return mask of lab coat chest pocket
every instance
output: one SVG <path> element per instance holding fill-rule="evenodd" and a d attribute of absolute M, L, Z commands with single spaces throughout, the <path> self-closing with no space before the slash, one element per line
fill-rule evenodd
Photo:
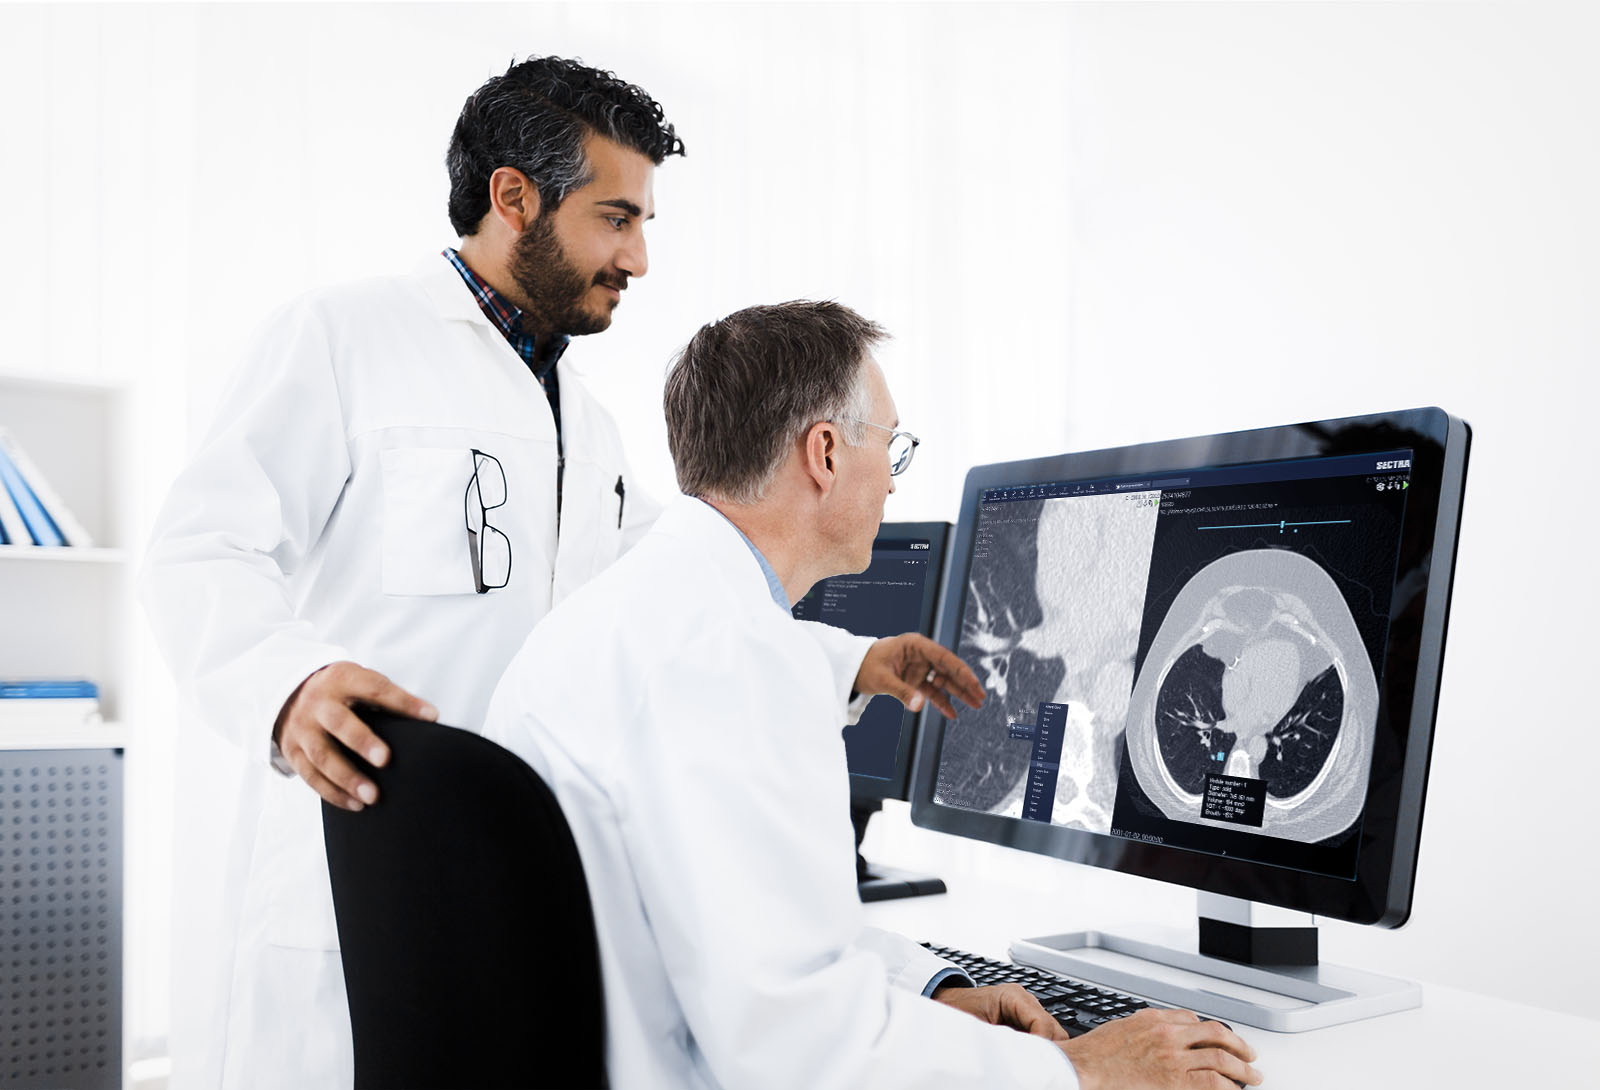
<path fill-rule="evenodd" d="M 622 535 L 623 518 L 626 512 L 628 482 L 613 462 L 603 462 L 596 466 L 588 467 L 593 476 L 589 486 L 597 496 L 596 534 L 593 546 L 591 572 L 596 575 L 607 567 L 618 557 Z"/>
<path fill-rule="evenodd" d="M 465 495 L 473 470 L 472 452 L 462 448 L 395 448 L 380 452 L 383 485 L 382 552 L 382 593 L 411 596 L 470 594 L 475 592 L 470 544 L 465 517 Z"/>

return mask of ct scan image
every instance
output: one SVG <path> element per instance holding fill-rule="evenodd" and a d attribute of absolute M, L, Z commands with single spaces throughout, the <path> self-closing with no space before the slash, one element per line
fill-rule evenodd
<path fill-rule="evenodd" d="M 1192 577 L 1173 600 L 1150 647 L 1128 703 L 1126 733 L 1129 764 L 1144 794 L 1170 819 L 1221 828 L 1240 829 L 1238 816 L 1215 817 L 1229 801 L 1216 792 L 1237 789 L 1252 797 L 1257 809 L 1246 821 L 1264 834 L 1311 844 L 1349 830 L 1364 806 L 1378 701 L 1377 681 L 1350 609 L 1332 578 L 1315 560 L 1290 550 L 1268 548 L 1239 551 L 1210 563 Z"/>
<path fill-rule="evenodd" d="M 1109 833 L 1116 792 L 1119 745 L 1128 708 L 1159 505 L 1159 491 L 990 504 L 981 510 L 957 652 L 971 666 L 989 696 L 982 710 L 965 709 L 945 730 L 935 799 L 942 804 L 1013 817 L 1021 816 L 1032 745 L 1017 729 L 1035 725 L 1042 702 L 1069 706 L 1050 822 L 1100 833 Z"/>

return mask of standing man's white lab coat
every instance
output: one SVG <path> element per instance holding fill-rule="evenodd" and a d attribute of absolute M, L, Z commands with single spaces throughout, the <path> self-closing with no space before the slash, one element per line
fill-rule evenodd
<path fill-rule="evenodd" d="M 954 1011 L 919 994 L 942 962 L 909 940 L 866 929 L 856 890 L 845 753 L 840 731 L 845 703 L 815 642 L 774 602 L 756 557 L 731 523 L 705 502 L 681 496 L 630 554 L 555 610 L 515 657 L 494 696 L 484 734 L 527 759 L 557 794 L 581 853 L 596 917 L 606 998 L 609 1075 L 617 1087 L 782 1088 L 1075 1087 L 1076 1073 L 1058 1045 Z"/>
<path fill-rule="evenodd" d="M 197 1085 L 253 1088 L 346 1086 L 351 1078 L 349 1026 L 322 840 L 319 799 L 305 783 L 269 767 L 273 724 L 286 700 L 312 671 L 340 659 L 360 663 L 437 706 L 442 721 L 469 728 L 481 725 L 492 685 L 522 640 L 548 609 L 610 564 L 658 513 L 632 485 L 615 425 L 564 359 L 558 365 L 565 465 L 558 535 L 556 514 L 557 436 L 544 390 L 484 314 L 447 258 L 435 255 L 409 277 L 377 280 L 308 294 L 275 314 L 259 335 L 203 443 L 175 485 L 160 516 L 141 581 L 141 595 L 188 710 L 237 745 L 259 770 L 241 797 L 237 820 L 244 886 L 220 897 L 237 915 L 238 946 L 196 1076 Z M 463 509 L 475 449 L 493 455 L 503 466 L 509 500 L 488 517 L 512 542 L 511 578 L 503 589 L 476 594 Z M 839 635 L 824 640 L 841 690 L 847 692 L 869 642 Z"/>

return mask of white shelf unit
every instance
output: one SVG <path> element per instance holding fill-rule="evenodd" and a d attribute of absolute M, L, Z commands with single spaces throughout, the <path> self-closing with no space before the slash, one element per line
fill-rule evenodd
<path fill-rule="evenodd" d="M 128 731 L 121 723 L 108 721 L 100 723 L 68 727 L 0 727 L 0 749 L 125 749 L 127 745 Z"/>
<path fill-rule="evenodd" d="M 126 550 L 100 547 L 40 548 L 42 547 L 5 544 L 0 546 L 0 561 L 12 560 L 30 562 L 53 563 L 123 563 L 129 558 Z"/>
<path fill-rule="evenodd" d="M 90 533 L 96 543 L 91 548 L 20 545 L 0 546 L 0 594 L 5 622 L 0 628 L 0 677 L 85 677 L 99 684 L 103 716 L 109 720 L 122 718 L 127 686 L 131 561 L 124 536 L 127 446 L 127 391 L 122 384 L 86 378 L 0 372 L 0 426 L 9 430 L 65 504 Z"/>
<path fill-rule="evenodd" d="M 96 761 L 95 751 L 129 750 L 132 646 L 132 556 L 129 526 L 129 392 L 123 384 L 92 378 L 10 372 L 0 363 L 0 421 L 95 542 L 92 547 L 0 545 L 0 678 L 84 677 L 98 684 L 104 723 L 56 729 L 10 728 L 0 731 L 0 756 L 15 768 L 37 761 L 38 788 L 27 778 L 11 782 L 12 817 L 28 815 L 18 784 L 27 784 L 66 818 L 81 810 L 85 836 L 110 829 L 113 823 L 97 820 L 106 803 L 123 799 L 124 761 L 116 757 Z M 67 1045 L 40 1062 L 51 1074 L 49 1086 L 126 1086 L 129 1052 L 126 1028 L 129 993 L 124 927 L 126 902 L 117 897 L 115 932 L 123 969 L 116 1069 L 84 1067 L 94 1045 Z M 104 874 L 125 891 L 123 844 L 120 835 L 105 840 Z M 72 995 L 51 996 L 62 1019 L 90 1008 L 83 994 Z M 69 871 L 55 872 L 62 880 L 70 870 L 74 841 L 42 848 Z M 83 893 L 57 906 L 63 915 L 86 912 Z M 25 865 L 8 876 L 11 883 L 32 881 Z M 65 759 L 42 752 L 60 750 L 83 755 Z M 14 836 L 28 835 L 24 824 L 7 830 Z M 124 826 L 121 812 L 112 815 L 119 835 Z M 53 824 L 40 837 L 65 831 Z M 93 781 L 88 796 L 73 793 Z M 40 1024 L 40 1049 L 47 1044 Z"/>

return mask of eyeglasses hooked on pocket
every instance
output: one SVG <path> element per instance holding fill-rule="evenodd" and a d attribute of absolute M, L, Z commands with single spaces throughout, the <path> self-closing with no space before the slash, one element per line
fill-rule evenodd
<path fill-rule="evenodd" d="M 477 593 L 482 594 L 494 589 L 504 588 L 509 582 L 512 559 L 511 540 L 491 522 L 491 512 L 507 503 L 507 486 L 503 468 L 498 458 L 474 448 L 471 452 L 473 461 L 473 471 L 464 496 L 464 511 L 474 583 Z"/>
<path fill-rule="evenodd" d="M 480 496 L 491 503 L 505 504 L 503 475 L 487 465 L 479 475 L 479 460 L 470 449 L 460 446 L 407 446 L 379 451 L 383 496 L 380 532 L 382 594 L 397 597 L 472 595 L 478 587 L 474 571 L 479 544 L 462 533 L 462 492 L 464 483 L 469 485 L 469 529 L 480 530 L 484 522 L 477 502 Z M 497 557 L 507 550 L 497 545 L 491 567 L 507 568 Z M 489 522 L 507 526 L 500 512 L 490 511 Z M 470 484 L 476 475 L 484 482 L 481 489 Z"/>

